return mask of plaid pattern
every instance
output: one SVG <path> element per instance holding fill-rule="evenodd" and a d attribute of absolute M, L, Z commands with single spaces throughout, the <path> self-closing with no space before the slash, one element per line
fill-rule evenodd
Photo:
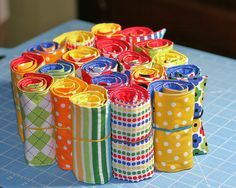
<path fill-rule="evenodd" d="M 42 94 L 36 93 L 32 93 L 20 92 L 20 99 L 24 124 L 25 146 L 25 157 L 29 165 L 34 166 L 41 166 L 48 165 L 52 164 L 55 160 L 55 148 L 56 146 L 54 136 L 54 119 L 52 113 L 51 94 L 48 92 Z"/>

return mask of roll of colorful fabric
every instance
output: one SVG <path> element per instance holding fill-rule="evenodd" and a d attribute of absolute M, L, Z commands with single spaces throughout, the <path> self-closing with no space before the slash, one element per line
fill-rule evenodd
<path fill-rule="evenodd" d="M 116 23 L 99 23 L 101 24 L 97 24 L 91 28 L 92 33 L 94 33 L 96 37 L 97 40 L 108 38 L 119 39 L 125 39 L 125 36 L 121 34 L 121 25 L 120 25 Z"/>
<path fill-rule="evenodd" d="M 117 39 L 103 39 L 96 41 L 96 46 L 100 51 L 103 56 L 110 58 L 114 58 L 116 59 L 121 52 L 129 50 L 133 50 L 132 49 L 130 45 L 130 44 L 125 41 Z"/>
<path fill-rule="evenodd" d="M 178 52 L 174 50 L 170 50 L 170 51 L 164 53 L 160 53 L 156 54 L 153 58 L 153 67 L 156 67 L 157 64 L 159 64 L 166 68 L 166 69 L 171 67 L 179 65 L 183 65 L 188 64 L 188 57 L 185 55 Z"/>
<path fill-rule="evenodd" d="M 124 86 L 129 84 L 129 77 L 125 74 L 124 74 L 117 72 L 113 72 L 109 74 L 106 74 L 94 77 L 93 79 L 92 77 L 92 83 L 98 85 L 105 87 L 108 91 L 108 94 L 116 88 L 120 88 L 118 87 Z"/>
<path fill-rule="evenodd" d="M 160 65 L 158 65 L 157 68 L 150 68 L 142 66 L 139 66 L 135 68 L 131 75 L 131 82 L 132 84 L 136 84 L 145 87 L 143 88 L 148 88 L 148 85 L 152 82 L 156 80 L 164 79 L 165 75 L 165 73 L 164 68 Z"/>
<path fill-rule="evenodd" d="M 42 56 L 35 54 L 27 52 L 24 52 L 21 57 L 18 57 L 12 60 L 10 63 L 11 76 L 12 82 L 13 94 L 16 107 L 16 111 L 18 124 L 18 130 L 21 140 L 24 141 L 24 134 L 23 127 L 22 116 L 20 106 L 19 91 L 18 93 L 17 85 L 18 81 L 22 78 L 25 73 L 33 72 L 37 72 L 39 68 L 45 64 L 44 59 Z"/>
<path fill-rule="evenodd" d="M 25 140 L 24 144 L 25 146 L 25 158 L 27 162 L 30 166 L 41 166 L 50 165 L 55 162 L 55 152 L 56 144 L 54 136 L 54 118 L 52 112 L 52 106 L 51 95 L 49 89 L 53 82 L 53 78 L 48 75 L 37 73 L 26 73 L 22 79 L 18 82 L 18 86 L 20 97 L 20 102 L 22 111 L 24 132 Z"/>
<path fill-rule="evenodd" d="M 139 53 L 134 51 L 129 50 L 121 52 L 118 56 L 119 68 L 120 73 L 121 72 L 123 72 L 127 70 L 131 72 L 136 67 L 141 65 L 147 67 L 151 67 L 152 65 L 152 60 L 149 56 L 142 52 Z"/>
<path fill-rule="evenodd" d="M 72 108 L 73 145 L 73 170 L 75 175 L 78 180 L 86 183 L 97 184 L 103 184 L 107 183 L 110 179 L 111 175 L 110 136 L 110 114 L 109 116 L 110 103 L 108 99 L 107 92 L 104 88 L 99 86 L 93 85 L 89 85 L 88 89 L 85 91 L 70 97 Z"/>
<path fill-rule="evenodd" d="M 96 48 L 84 46 L 82 46 L 78 49 L 71 50 L 66 53 L 62 56 L 62 58 L 64 61 L 72 63 L 75 67 L 76 72 L 76 76 L 80 78 L 82 77 L 81 72 L 81 68 L 83 64 L 94 60 L 100 56 L 100 53 Z"/>
<path fill-rule="evenodd" d="M 64 78 L 70 75 L 73 76 L 75 76 L 75 68 L 73 64 L 68 62 L 64 62 L 61 60 L 57 61 L 59 62 L 53 64 L 49 64 L 45 65 L 40 68 L 39 68 L 38 72 L 50 75 L 55 79 L 53 80 Z"/>
<path fill-rule="evenodd" d="M 149 56 L 153 58 L 156 54 L 162 54 L 167 52 L 173 49 L 173 47 L 174 43 L 172 41 L 165 39 L 149 39 L 151 40 L 147 40 L 135 43 L 134 46 L 134 50 L 138 52 L 142 51 L 146 51 L 145 52 L 150 55 Z"/>
<path fill-rule="evenodd" d="M 89 62 L 82 65 L 82 79 L 88 83 L 92 83 L 92 78 L 103 74 L 107 74 L 113 72 L 111 71 L 117 72 L 118 64 L 118 63 L 116 60 L 105 57 L 100 57 L 95 60 Z"/>
<path fill-rule="evenodd" d="M 194 111 L 193 132 L 193 154 L 195 155 L 202 154 L 206 154 L 208 151 L 208 147 L 202 122 L 201 117 L 203 113 L 203 109 L 202 107 L 206 84 L 207 82 L 208 76 L 203 76 L 202 77 L 200 68 L 194 65 L 191 64 L 187 65 L 183 65 L 172 67 L 167 69 L 167 75 L 169 79 L 180 79 L 187 80 L 195 85 L 195 107 Z"/>
<path fill-rule="evenodd" d="M 95 43 L 95 38 L 94 34 L 88 31 L 79 30 L 77 31 L 73 31 L 62 34 L 52 40 L 62 45 L 66 45 L 66 46 L 68 50 L 77 49 L 82 46 L 86 46 L 93 47 Z"/>
<path fill-rule="evenodd" d="M 166 32 L 166 29 L 164 28 L 158 31 L 154 32 L 150 28 L 146 27 L 143 27 L 137 26 L 135 27 L 130 27 L 123 30 L 122 29 L 122 34 L 125 35 L 126 39 L 126 40 L 132 44 L 142 41 L 153 39 L 162 39 L 164 36 Z"/>
<path fill-rule="evenodd" d="M 61 168 L 65 170 L 72 170 L 73 163 L 72 162 L 72 128 L 71 111 L 71 107 L 69 99 L 71 96 L 79 93 L 87 89 L 88 85 L 84 82 L 78 78 L 72 77 L 73 76 L 69 76 L 58 80 L 51 86 L 50 90 L 52 95 L 52 99 L 54 108 L 53 114 L 54 114 L 55 121 L 56 139 L 57 146 L 56 150 L 56 154 L 58 165 Z"/>
<path fill-rule="evenodd" d="M 44 42 L 31 47 L 31 48 L 28 49 L 28 53 L 29 52 L 35 53 L 44 57 L 46 64 L 54 63 L 62 57 L 62 56 L 66 51 L 66 49 L 64 45 L 60 45 L 60 44 L 56 42 L 51 41 L 49 42 Z"/>
<path fill-rule="evenodd" d="M 154 138 L 155 160 L 155 168 L 160 171 L 169 172 L 175 172 L 187 169 L 189 169 L 193 166 L 192 139 L 192 130 L 194 107 L 194 95 L 195 87 L 191 82 L 187 82 L 179 80 L 161 80 L 152 82 L 149 86 L 149 91 L 152 99 L 152 103 L 154 108 L 153 113 L 153 127 L 155 131 Z"/>
<path fill-rule="evenodd" d="M 110 95 L 111 103 L 111 115 L 112 137 L 112 172 L 114 177 L 119 179 L 131 181 L 140 181 L 152 177 L 154 170 L 154 162 L 153 139 L 152 131 L 151 126 L 151 106 L 149 97 L 148 92 L 145 88 L 135 85 L 131 86 L 123 86 L 112 91 Z"/>

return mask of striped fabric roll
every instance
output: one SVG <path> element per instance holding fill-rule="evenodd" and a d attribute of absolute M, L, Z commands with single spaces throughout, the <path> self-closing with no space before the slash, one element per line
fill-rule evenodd
<path fill-rule="evenodd" d="M 111 115 L 112 137 L 112 172 L 114 177 L 119 179 L 131 181 L 140 181 L 147 178 L 152 177 L 154 170 L 154 162 L 153 139 L 151 127 L 151 108 L 149 95 L 147 90 L 137 85 L 131 86 L 123 86 L 111 92 L 110 96 L 111 102 Z"/>
<path fill-rule="evenodd" d="M 81 68 L 83 64 L 94 60 L 98 58 L 100 56 L 100 52 L 96 48 L 84 46 L 82 46 L 78 49 L 71 50 L 66 53 L 62 56 L 62 58 L 64 61 L 72 63 L 75 67 L 76 73 L 75 71 L 76 76 L 80 78 L 82 77 L 81 72 Z"/>
<path fill-rule="evenodd" d="M 75 175 L 78 180 L 86 183 L 97 184 L 102 184 L 107 183 L 110 179 L 111 175 L 110 136 L 110 117 L 109 113 L 110 109 L 110 103 L 108 99 L 107 92 L 104 88 L 99 86 L 93 85 L 89 85 L 87 90 L 76 95 L 73 95 L 70 99 L 72 107 L 72 116 L 73 138 L 73 170 Z"/>
<path fill-rule="evenodd" d="M 19 92 L 17 88 L 17 84 L 20 79 L 22 79 L 24 74 L 27 73 L 32 72 L 37 72 L 39 68 L 45 64 L 44 58 L 42 56 L 28 52 L 24 52 L 21 57 L 18 57 L 14 59 L 10 62 L 11 77 L 12 83 L 12 87 L 13 93 L 16 109 L 17 118 L 18 124 L 18 130 L 21 140 L 24 141 L 24 136 L 23 127 L 22 116 L 20 106 Z"/>
<path fill-rule="evenodd" d="M 156 80 L 164 79 L 165 77 L 165 73 L 164 68 L 160 65 L 158 65 L 157 68 L 150 68 L 142 66 L 139 66 L 135 68 L 131 75 L 131 82 L 132 84 L 136 84 L 145 87 L 143 88 L 148 88 L 148 85 L 152 82 Z"/>
<path fill-rule="evenodd" d="M 158 31 L 154 32 L 150 28 L 146 27 L 143 27 L 137 26 L 135 27 L 130 27 L 123 30 L 122 29 L 122 34 L 125 35 L 127 41 L 133 44 L 134 43 L 146 40 L 155 39 L 159 39 L 163 38 L 166 32 L 166 29 L 164 28 Z"/>
<path fill-rule="evenodd" d="M 35 53 L 44 57 L 46 64 L 54 63 L 62 57 L 62 56 L 66 51 L 66 49 L 64 45 L 60 45 L 60 44 L 56 42 L 51 41 L 49 42 L 44 42 L 31 47 L 31 48 L 28 49 L 28 53 L 29 52 Z"/>
<path fill-rule="evenodd" d="M 123 52 L 119 54 L 118 58 L 119 64 L 119 71 L 121 72 L 125 72 L 127 70 L 131 72 L 136 67 L 141 65 L 147 67 L 151 67 L 152 65 L 152 59 L 145 53 L 141 52 L 139 53 L 134 51 L 128 50 L 127 51 L 123 51 Z"/>
<path fill-rule="evenodd" d="M 161 65 L 167 69 L 173 66 L 182 65 L 188 64 L 188 57 L 186 55 L 182 54 L 181 53 L 174 50 L 170 50 L 170 51 L 163 53 L 156 54 L 153 58 L 153 67 L 156 67 L 158 63 L 160 65 Z"/>
<path fill-rule="evenodd" d="M 206 85 L 208 78 L 207 74 L 203 76 L 202 77 L 200 68 L 194 65 L 190 64 L 189 65 L 185 65 L 175 66 L 167 69 L 167 77 L 170 79 L 178 79 L 187 80 L 195 85 L 195 106 L 194 113 L 193 132 L 193 151 L 194 155 L 202 154 L 206 154 L 208 151 L 208 145 L 206 140 L 205 133 L 203 126 L 203 123 L 201 117 L 203 114 L 203 109 L 202 107 L 205 90 Z"/>
<path fill-rule="evenodd" d="M 110 58 L 114 58 L 116 59 L 120 53 L 124 51 L 131 50 L 132 48 L 128 42 L 122 40 L 116 39 L 102 39 L 97 41 L 96 42 L 96 46 L 99 51 L 100 49 L 101 54 L 106 57 Z"/>
<path fill-rule="evenodd" d="M 71 76 L 75 76 L 75 68 L 73 64 L 68 62 L 65 62 L 61 60 L 57 61 L 59 62 L 53 64 L 49 64 L 45 65 L 40 68 L 39 68 L 38 72 L 50 75 L 55 79 L 59 79 L 64 78 L 70 75 Z"/>
<path fill-rule="evenodd" d="M 92 33 L 94 33 L 96 37 L 97 40 L 108 38 L 119 39 L 123 39 L 126 37 L 121 34 L 121 25 L 120 25 L 116 23 L 99 23 L 101 24 L 97 24 L 91 28 Z"/>
<path fill-rule="evenodd" d="M 155 131 L 154 138 L 155 160 L 155 168 L 160 171 L 169 172 L 175 172 L 187 169 L 189 169 L 193 166 L 192 141 L 192 129 L 194 106 L 194 93 L 195 87 L 191 82 L 187 82 L 179 80 L 169 81 L 171 80 L 161 80 L 153 82 L 149 85 L 149 92 L 151 96 L 154 109 L 153 112 L 153 127 Z"/>
<path fill-rule="evenodd" d="M 51 95 L 49 89 L 53 82 L 53 78 L 48 75 L 36 73 L 26 73 L 22 79 L 18 83 L 18 87 L 20 95 L 20 101 L 22 112 L 24 133 L 25 139 L 24 145 L 25 147 L 25 158 L 27 162 L 30 166 L 41 166 L 50 165 L 55 162 L 55 154 L 56 144 L 54 136 L 54 118 L 52 114 L 52 106 Z"/>
<path fill-rule="evenodd" d="M 113 72 L 109 74 L 106 74 L 94 77 L 92 80 L 92 83 L 98 85 L 102 86 L 107 89 L 109 93 L 115 89 L 129 84 L 129 77 L 125 74 L 124 74 L 117 72 Z"/>
<path fill-rule="evenodd" d="M 72 158 L 72 128 L 71 111 L 71 107 L 69 99 L 71 96 L 79 93 L 87 89 L 88 85 L 84 82 L 78 78 L 72 77 L 73 76 L 69 76 L 58 80 L 51 86 L 50 90 L 52 95 L 52 101 L 54 108 L 53 113 L 55 120 L 56 142 L 57 143 L 56 154 L 58 165 L 61 168 L 65 170 L 72 170 Z"/>
<path fill-rule="evenodd" d="M 90 83 L 92 82 L 92 78 L 103 74 L 107 74 L 113 72 L 111 71 L 117 72 L 118 64 L 118 63 L 116 60 L 105 57 L 100 57 L 90 62 L 86 63 L 82 65 L 82 79 L 88 83 Z"/>
<path fill-rule="evenodd" d="M 82 46 L 86 46 L 93 47 L 95 43 L 95 38 L 94 34 L 88 31 L 79 30 L 77 31 L 73 31 L 65 33 L 64 33 L 53 39 L 53 41 L 54 41 L 62 45 L 66 45 L 66 46 L 68 50 L 77 49 L 81 47 Z"/>
<path fill-rule="evenodd" d="M 167 52 L 173 48 L 174 43 L 172 41 L 165 39 L 149 39 L 151 40 L 147 40 L 135 43 L 134 46 L 134 50 L 138 52 L 142 51 L 146 51 L 145 52 L 150 55 L 149 56 L 153 58 L 156 54 L 161 54 Z"/>

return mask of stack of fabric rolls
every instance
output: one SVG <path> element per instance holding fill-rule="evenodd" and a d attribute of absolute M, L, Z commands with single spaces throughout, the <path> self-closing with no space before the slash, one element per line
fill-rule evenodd
<path fill-rule="evenodd" d="M 30 166 L 39 166 L 50 165 L 57 161 L 58 166 L 64 170 L 73 170 L 74 174 L 78 181 L 93 184 L 104 184 L 110 181 L 110 177 L 133 182 L 139 181 L 155 176 L 154 169 L 163 172 L 175 172 L 189 169 L 193 167 L 193 155 L 204 154 L 208 153 L 208 148 L 202 121 L 203 109 L 202 105 L 208 76 L 202 76 L 199 67 L 188 63 L 187 56 L 175 50 L 174 43 L 167 39 L 163 39 L 166 29 L 161 29 L 156 32 L 147 27 L 133 27 L 122 29 L 121 25 L 114 23 L 101 23 L 92 27 L 90 31 L 72 31 L 62 34 L 51 41 L 40 43 L 28 48 L 21 56 L 14 59 L 10 62 L 10 67 L 12 78 L 13 95 L 16 107 L 19 134 L 25 149 L 25 159 Z"/>

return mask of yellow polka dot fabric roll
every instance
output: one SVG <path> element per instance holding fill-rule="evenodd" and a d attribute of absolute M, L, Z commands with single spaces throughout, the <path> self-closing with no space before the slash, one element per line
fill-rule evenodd
<path fill-rule="evenodd" d="M 161 80 L 153 82 L 149 85 L 149 93 L 150 91 L 153 107 L 153 127 L 155 131 L 154 136 L 154 147 L 155 167 L 158 171 L 171 172 L 175 172 L 187 169 L 189 169 L 193 166 L 192 139 L 192 131 L 191 126 L 193 122 L 194 106 L 194 92 L 195 88 L 192 83 L 178 80 Z"/>

